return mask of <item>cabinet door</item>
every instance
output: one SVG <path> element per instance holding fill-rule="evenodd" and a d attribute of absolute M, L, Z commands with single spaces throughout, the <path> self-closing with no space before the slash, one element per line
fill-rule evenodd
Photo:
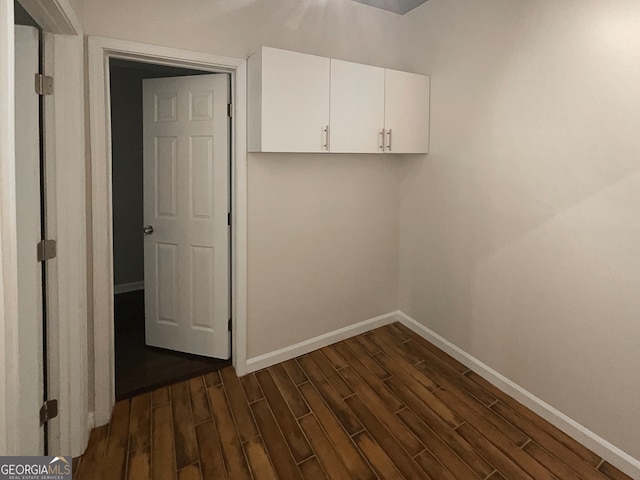
<path fill-rule="evenodd" d="M 393 70 L 386 70 L 385 106 L 386 150 L 392 153 L 428 153 L 429 141 L 429 92 L 430 78 L 427 76 Z"/>
<path fill-rule="evenodd" d="M 384 128 L 384 94 L 385 72 L 382 68 L 331 59 L 330 151 L 341 153 L 369 153 L 382 152 L 380 131 Z"/>
<path fill-rule="evenodd" d="M 262 51 L 262 59 L 261 152 L 319 152 L 326 151 L 324 129 L 329 125 L 329 91 L 330 59 L 265 47 Z"/>

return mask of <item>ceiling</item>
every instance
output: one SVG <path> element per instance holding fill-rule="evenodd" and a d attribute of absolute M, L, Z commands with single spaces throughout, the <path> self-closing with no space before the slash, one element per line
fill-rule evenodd
<path fill-rule="evenodd" d="M 354 0 L 354 1 L 402 15 L 426 2 L 428 0 Z"/>

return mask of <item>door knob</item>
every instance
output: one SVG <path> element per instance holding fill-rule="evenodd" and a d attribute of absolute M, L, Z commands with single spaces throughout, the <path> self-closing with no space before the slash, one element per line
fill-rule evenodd
<path fill-rule="evenodd" d="M 143 235 L 145 236 L 150 235 L 154 233 L 154 229 L 153 226 L 149 225 L 148 225 L 143 228 Z"/>

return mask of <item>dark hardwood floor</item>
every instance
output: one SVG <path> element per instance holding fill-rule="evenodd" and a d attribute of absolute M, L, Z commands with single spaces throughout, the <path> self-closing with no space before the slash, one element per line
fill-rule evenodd
<path fill-rule="evenodd" d="M 231 364 L 229 360 L 221 360 L 145 346 L 144 313 L 144 291 L 137 291 L 114 296 L 114 304 L 116 369 L 116 398 L 120 400 L 170 384 L 207 373 L 224 367 Z"/>
<path fill-rule="evenodd" d="M 621 480 L 629 477 L 441 351 L 401 325 L 393 324 L 238 379 L 232 366 L 117 403 L 110 424 L 93 430 L 87 452 L 75 462 L 74 478 L 80 480 L 97 479 L 213 479 L 386 479 L 565 480 Z"/>

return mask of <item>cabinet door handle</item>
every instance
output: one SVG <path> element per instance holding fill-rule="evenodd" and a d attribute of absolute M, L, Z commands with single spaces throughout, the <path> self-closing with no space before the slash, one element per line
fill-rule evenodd
<path fill-rule="evenodd" d="M 384 147 L 385 142 L 385 130 L 383 129 L 382 128 L 379 132 L 379 149 L 383 152 L 384 152 L 385 145 Z"/>
<path fill-rule="evenodd" d="M 387 150 L 390 151 L 392 150 L 392 129 L 388 129 L 387 134 Z"/>
<path fill-rule="evenodd" d="M 330 134 L 331 136 L 330 127 L 328 124 L 326 128 L 327 130 L 327 146 L 326 148 L 328 152 L 330 149 L 331 141 Z"/>
<path fill-rule="evenodd" d="M 326 125 L 323 130 L 323 147 L 325 151 L 329 151 L 330 134 L 329 129 L 329 125 Z"/>

